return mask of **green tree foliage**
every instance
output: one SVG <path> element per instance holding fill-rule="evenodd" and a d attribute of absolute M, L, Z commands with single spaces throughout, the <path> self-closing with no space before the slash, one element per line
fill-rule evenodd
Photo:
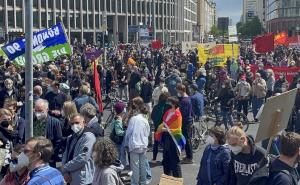
<path fill-rule="evenodd" d="M 252 20 L 245 23 L 240 23 L 242 22 L 237 23 L 238 34 L 239 33 L 240 33 L 242 38 L 247 38 L 256 36 L 260 34 L 262 34 L 263 28 L 261 23 L 258 17 L 254 17 Z"/>
<path fill-rule="evenodd" d="M 216 25 L 212 26 L 211 29 L 210 34 L 213 35 L 214 35 L 214 37 L 220 36 L 222 33 L 223 32 L 219 30 Z"/>

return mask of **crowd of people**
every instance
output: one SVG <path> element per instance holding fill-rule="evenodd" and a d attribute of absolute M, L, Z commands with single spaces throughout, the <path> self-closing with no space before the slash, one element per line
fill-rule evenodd
<path fill-rule="evenodd" d="M 257 114 L 267 98 L 283 93 L 291 89 L 300 88 L 300 71 L 296 74 L 292 82 L 288 82 L 284 73 L 276 80 L 273 70 L 263 68 L 277 61 L 278 56 L 282 57 L 279 51 L 266 55 L 258 55 L 247 49 L 242 49 L 238 59 L 228 58 L 224 66 L 213 66 L 213 61 L 199 61 L 196 49 L 183 54 L 179 46 L 173 46 L 156 50 L 131 44 L 108 48 L 106 52 L 106 60 L 98 61 L 97 68 L 99 75 L 103 100 L 103 106 L 95 100 L 95 93 L 93 69 L 95 59 L 90 60 L 86 59 L 84 53 L 95 46 L 78 44 L 73 46 L 73 56 L 61 56 L 54 61 L 34 65 L 34 87 L 33 91 L 34 107 L 33 138 L 25 139 L 25 69 L 7 60 L 2 60 L 2 66 L 0 70 L 0 152 L 4 155 L 1 171 L 2 179 L 0 185 L 28 184 L 33 185 L 41 184 L 100 185 L 122 185 L 125 179 L 119 175 L 125 168 L 129 170 L 131 185 L 143 185 L 151 183 L 152 175 L 149 163 L 162 164 L 164 174 L 180 178 L 182 177 L 181 164 L 193 164 L 195 158 L 192 147 L 192 125 L 205 115 L 205 106 L 210 106 L 212 101 L 220 107 L 223 126 L 214 126 L 209 129 L 197 179 L 197 185 L 242 185 L 251 184 L 296 185 L 299 179 L 295 166 L 298 162 L 300 153 L 300 127 L 300 89 L 298 92 L 288 128 L 279 137 L 279 156 L 269 161 L 265 154 L 265 150 L 255 144 L 252 137 L 243 131 L 242 125 L 233 122 L 232 113 L 234 109 L 253 119 L 254 123 L 260 124 Z M 111 100 L 111 94 L 117 92 L 118 102 L 112 104 L 114 117 L 108 129 L 104 129 L 103 121 L 108 111 L 101 108 Z M 300 57 L 296 51 L 285 52 L 286 66 L 300 66 Z M 257 177 L 256 172 L 265 167 L 268 162 L 269 175 L 264 177 Z M 152 161 L 148 160 L 146 153 L 154 138 Z M 162 147 L 162 159 L 158 159 L 159 147 Z M 258 70 L 253 73 L 252 66 L 257 66 Z"/>

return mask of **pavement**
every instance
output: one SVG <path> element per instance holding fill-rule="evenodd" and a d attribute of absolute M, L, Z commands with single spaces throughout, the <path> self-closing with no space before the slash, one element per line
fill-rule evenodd
<path fill-rule="evenodd" d="M 192 164 L 181 164 L 182 173 L 184 181 L 184 185 L 196 185 L 197 182 L 196 179 L 200 166 L 200 163 L 204 149 L 205 149 L 205 145 L 203 145 L 198 152 L 194 153 L 194 163 Z M 152 180 L 150 184 L 151 185 L 157 185 L 159 184 L 160 178 L 163 173 L 163 168 L 161 164 L 160 163 L 162 159 L 162 156 L 161 149 L 157 157 L 157 161 L 159 161 L 158 163 L 156 162 L 151 161 L 152 157 L 152 150 L 153 149 L 149 148 L 147 155 L 152 171 Z M 250 124 L 249 128 L 247 132 L 248 135 L 252 135 L 255 138 L 257 131 L 258 128 L 258 124 Z M 102 121 L 106 120 L 109 114 L 110 113 L 105 110 L 104 112 Z M 182 159 L 185 155 L 184 150 L 181 155 Z M 211 123 L 207 126 L 212 127 L 215 123 Z M 249 112 L 249 119 L 252 120 L 252 116 Z M 106 134 L 107 136 L 109 131 L 107 131 Z"/>

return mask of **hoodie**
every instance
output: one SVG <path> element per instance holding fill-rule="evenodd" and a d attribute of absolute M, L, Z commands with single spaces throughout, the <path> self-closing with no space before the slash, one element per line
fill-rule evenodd
<path fill-rule="evenodd" d="M 258 165 L 260 161 L 264 158 L 265 154 L 265 152 L 263 149 L 256 146 L 252 137 L 248 135 L 247 140 L 248 138 L 248 143 L 251 147 L 251 150 L 249 154 L 243 153 L 241 152 L 236 155 L 231 152 L 230 170 L 229 183 L 227 184 L 234 185 L 247 185 L 254 172 L 258 169 L 259 165 Z"/>

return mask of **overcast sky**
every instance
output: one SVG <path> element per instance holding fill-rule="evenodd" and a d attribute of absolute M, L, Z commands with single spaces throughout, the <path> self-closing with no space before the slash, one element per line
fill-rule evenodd
<path fill-rule="evenodd" d="M 243 0 L 215 0 L 217 4 L 217 17 L 228 17 L 233 20 L 233 24 L 236 24 L 240 19 L 242 14 Z"/>

